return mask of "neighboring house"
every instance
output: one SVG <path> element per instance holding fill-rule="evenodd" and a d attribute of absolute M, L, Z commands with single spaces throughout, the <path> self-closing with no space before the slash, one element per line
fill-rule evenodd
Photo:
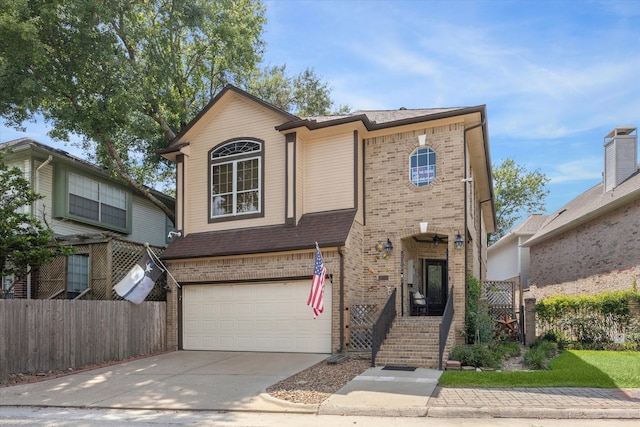
<path fill-rule="evenodd" d="M 4 151 L 4 163 L 21 169 L 35 191 L 45 197 L 29 207 L 32 214 L 45 223 L 53 230 L 57 241 L 75 246 L 77 252 L 67 257 L 59 257 L 50 264 L 44 265 L 24 280 L 13 285 L 13 298 L 56 298 L 117 299 L 110 289 L 140 257 L 147 242 L 157 252 L 168 243 L 168 231 L 173 229 L 172 221 L 156 206 L 120 181 L 115 180 L 107 170 L 75 157 L 62 150 L 56 149 L 27 138 L 23 138 L 0 144 L 0 150 Z M 172 209 L 175 203 L 174 199 L 156 191 L 149 190 Z M 9 285 L 5 279 L 4 288 Z"/>
<path fill-rule="evenodd" d="M 561 294 L 565 295 L 594 294 L 609 290 L 627 290 L 636 285 L 640 274 L 640 175 L 637 162 L 637 132 L 635 127 L 618 127 L 605 136 L 603 182 L 588 190 L 548 217 L 538 232 L 523 245 L 530 250 L 530 289 L 527 298 L 541 298 Z"/>
<path fill-rule="evenodd" d="M 546 216 L 541 214 L 533 214 L 502 237 L 487 249 L 487 268 L 486 279 L 490 281 L 511 281 L 525 289 L 529 287 L 529 248 L 521 246 L 534 235 L 546 220 Z"/>
<path fill-rule="evenodd" d="M 170 281 L 172 292 L 168 294 L 168 347 L 193 350 L 218 350 L 331 353 L 354 349 L 349 340 L 354 320 L 366 316 L 372 306 L 377 314 L 395 289 L 398 318 L 409 319 L 409 293 L 419 289 L 429 300 L 429 316 L 412 318 L 417 322 L 430 323 L 441 317 L 447 300 L 452 299 L 455 312 L 448 343 L 461 342 L 465 313 L 465 277 L 469 274 L 483 280 L 486 269 L 486 235 L 495 229 L 495 215 L 485 106 L 436 109 L 404 109 L 385 111 L 361 111 L 339 116 L 301 118 L 287 113 L 233 86 L 226 86 L 160 154 L 177 165 L 176 229 L 182 234 L 160 255 L 181 287 Z M 325 311 L 315 319 L 307 304 L 313 272 L 316 242 L 321 249 L 328 275 L 324 297 Z"/>

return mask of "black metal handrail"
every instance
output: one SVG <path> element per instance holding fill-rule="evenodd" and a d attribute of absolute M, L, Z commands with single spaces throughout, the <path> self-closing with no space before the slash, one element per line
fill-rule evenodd
<path fill-rule="evenodd" d="M 396 309 L 396 289 L 394 289 L 388 299 L 383 309 L 375 323 L 373 324 L 372 333 L 372 351 L 371 366 L 375 368 L 375 360 L 378 352 L 388 333 L 397 314 Z"/>
<path fill-rule="evenodd" d="M 439 370 L 443 370 L 443 358 L 446 345 L 447 339 L 453 319 L 454 312 L 453 299 L 453 287 L 452 285 L 449 291 L 447 300 L 443 314 L 442 318 L 439 325 Z"/>

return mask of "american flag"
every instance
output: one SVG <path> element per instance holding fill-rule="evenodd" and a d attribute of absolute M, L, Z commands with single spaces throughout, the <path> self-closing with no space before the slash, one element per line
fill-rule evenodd
<path fill-rule="evenodd" d="M 308 300 L 307 305 L 313 308 L 314 318 L 316 318 L 321 312 L 322 314 L 324 308 L 323 299 L 325 283 L 326 270 L 319 247 L 316 244 L 316 249 L 315 264 L 312 281 L 310 294 Z"/>

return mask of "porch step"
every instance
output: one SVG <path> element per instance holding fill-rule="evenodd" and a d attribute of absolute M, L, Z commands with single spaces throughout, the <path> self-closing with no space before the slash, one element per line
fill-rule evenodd
<path fill-rule="evenodd" d="M 395 320 L 389 333 L 376 357 L 376 366 L 405 366 L 431 368 L 438 368 L 439 350 L 439 326 L 440 318 L 431 318 L 420 317 L 418 318 L 400 318 Z"/>

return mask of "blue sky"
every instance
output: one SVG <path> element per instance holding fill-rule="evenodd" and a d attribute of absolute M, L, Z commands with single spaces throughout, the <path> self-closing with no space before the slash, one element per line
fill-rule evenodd
<path fill-rule="evenodd" d="M 330 86 L 336 106 L 348 105 L 352 110 L 473 106 L 487 104 L 492 162 L 498 164 L 508 157 L 530 170 L 539 169 L 550 179 L 546 213 L 552 212 L 602 180 L 604 136 L 617 126 L 640 126 L 640 1 L 630 0 L 614 1 L 540 1 L 474 0 L 444 1 L 266 0 L 268 22 L 263 37 L 267 44 L 264 65 L 286 65 L 290 75 L 311 67 Z M 44 143 L 52 144 L 43 124 L 27 124 L 27 135 Z M 26 135 L 0 126 L 0 140 L 4 141 Z M 77 155 L 75 147 L 52 143 Z"/>

